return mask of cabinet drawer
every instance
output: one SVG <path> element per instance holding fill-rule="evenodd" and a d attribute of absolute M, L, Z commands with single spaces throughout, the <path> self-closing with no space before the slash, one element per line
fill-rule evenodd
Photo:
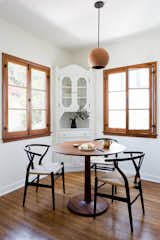
<path fill-rule="evenodd" d="M 57 132 L 57 137 L 63 138 L 61 137 L 66 138 L 70 138 L 85 137 L 89 137 L 91 134 L 88 132 L 59 132 L 58 134 Z"/>

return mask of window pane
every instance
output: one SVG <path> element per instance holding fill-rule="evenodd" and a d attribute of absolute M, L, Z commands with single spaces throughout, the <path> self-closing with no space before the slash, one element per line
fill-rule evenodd
<path fill-rule="evenodd" d="M 130 110 L 129 113 L 129 129 L 132 130 L 148 130 L 149 128 L 149 110 Z"/>
<path fill-rule="evenodd" d="M 63 87 L 62 90 L 62 97 L 71 97 L 72 91 L 71 93 L 71 88 L 69 87 Z"/>
<path fill-rule="evenodd" d="M 27 68 L 24 66 L 9 62 L 8 65 L 8 83 L 12 85 L 22 86 L 24 87 L 26 86 L 27 72 Z"/>
<path fill-rule="evenodd" d="M 44 110 L 32 110 L 32 130 L 41 129 L 42 129 L 46 128 L 46 111 Z"/>
<path fill-rule="evenodd" d="M 33 69 L 31 69 L 31 79 L 32 79 L 31 83 L 31 87 L 35 89 L 46 90 L 46 73 L 42 71 Z"/>
<path fill-rule="evenodd" d="M 77 87 L 86 87 L 87 85 L 86 79 L 84 78 L 79 78 L 78 81 L 77 85 L 79 86 Z"/>
<path fill-rule="evenodd" d="M 109 94 L 109 109 L 125 109 L 126 107 L 126 93 L 124 92 L 112 92 L 110 93 Z"/>
<path fill-rule="evenodd" d="M 79 98 L 80 97 L 86 97 L 87 95 L 87 88 L 78 88 L 77 93 Z"/>
<path fill-rule="evenodd" d="M 109 128 L 125 128 L 126 126 L 126 115 L 125 111 L 109 111 Z"/>
<path fill-rule="evenodd" d="M 62 81 L 62 84 L 63 88 L 65 86 L 71 87 L 72 86 L 71 79 L 68 77 L 64 77 Z"/>
<path fill-rule="evenodd" d="M 26 110 L 9 110 L 8 113 L 8 131 L 10 132 L 19 131 L 23 131 L 27 129 L 26 113 Z"/>
<path fill-rule="evenodd" d="M 46 107 L 46 93 L 45 91 L 33 90 L 32 91 L 32 108 L 45 109 Z"/>
<path fill-rule="evenodd" d="M 126 88 L 126 73 L 124 72 L 119 73 L 109 74 L 108 87 L 109 91 L 124 91 Z"/>
<path fill-rule="evenodd" d="M 140 89 L 136 90 L 130 89 L 129 92 L 129 109 L 148 109 L 149 107 L 149 89 Z"/>
<path fill-rule="evenodd" d="M 142 68 L 140 69 L 135 69 L 129 70 L 129 88 L 149 88 L 149 69 L 147 68 Z"/>
<path fill-rule="evenodd" d="M 26 108 L 26 90 L 25 88 L 21 88 L 12 86 L 9 86 L 8 89 L 8 103 L 9 108 Z"/>

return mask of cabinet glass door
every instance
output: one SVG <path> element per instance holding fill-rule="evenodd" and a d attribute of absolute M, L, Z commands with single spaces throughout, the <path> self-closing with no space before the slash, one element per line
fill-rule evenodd
<path fill-rule="evenodd" d="M 68 77 L 64 77 L 62 81 L 62 103 L 64 107 L 70 107 L 72 103 L 72 83 L 70 78 Z"/>
<path fill-rule="evenodd" d="M 77 84 L 77 102 L 78 106 L 84 108 L 87 103 L 87 82 L 85 78 L 79 78 Z"/>

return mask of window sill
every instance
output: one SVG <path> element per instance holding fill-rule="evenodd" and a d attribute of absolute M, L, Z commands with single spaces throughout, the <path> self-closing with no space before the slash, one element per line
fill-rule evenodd
<path fill-rule="evenodd" d="M 113 133 L 105 131 L 104 132 L 103 131 L 104 135 L 113 135 L 120 136 L 133 137 L 148 138 L 157 138 L 157 134 L 142 134 L 134 133 L 136 134 L 131 133 L 133 134 L 119 133 Z"/>
<path fill-rule="evenodd" d="M 43 134 L 32 135 L 20 137 L 5 138 L 1 139 L 3 140 L 3 143 L 12 142 L 17 141 L 30 139 L 35 138 L 39 138 L 49 136 L 51 136 L 51 132 L 47 132 L 49 133 Z"/>

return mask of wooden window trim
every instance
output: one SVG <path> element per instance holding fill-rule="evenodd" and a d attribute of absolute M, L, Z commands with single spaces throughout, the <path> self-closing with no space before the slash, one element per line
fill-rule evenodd
<path fill-rule="evenodd" d="M 104 70 L 103 74 L 104 84 L 104 113 L 104 134 L 125 136 L 137 137 L 156 138 L 157 136 L 157 62 L 148 62 L 148 63 L 133 65 L 123 67 L 115 68 Z M 129 117 L 128 96 L 128 70 L 130 69 L 145 68 L 145 67 L 149 68 L 150 74 L 150 109 L 149 107 L 150 115 L 149 119 L 150 123 L 150 129 L 148 130 L 130 130 L 128 129 Z M 108 125 L 108 113 L 109 109 L 108 102 L 108 78 L 109 74 L 114 73 L 119 73 L 121 72 L 125 72 L 126 74 L 126 128 L 124 129 L 109 128 Z"/>
<path fill-rule="evenodd" d="M 42 65 L 38 64 L 13 56 L 3 53 L 2 54 L 2 134 L 3 142 L 15 141 L 19 140 L 49 136 L 50 134 L 50 68 Z M 27 87 L 26 85 L 27 91 L 27 104 L 26 109 L 27 107 L 27 130 L 25 131 L 9 132 L 7 131 L 8 127 L 8 62 L 11 62 L 17 64 L 22 65 L 27 67 Z M 31 130 L 31 100 L 30 102 L 31 96 L 31 68 L 46 72 L 47 79 L 45 80 L 47 81 L 46 88 L 46 128 L 37 130 Z"/>

